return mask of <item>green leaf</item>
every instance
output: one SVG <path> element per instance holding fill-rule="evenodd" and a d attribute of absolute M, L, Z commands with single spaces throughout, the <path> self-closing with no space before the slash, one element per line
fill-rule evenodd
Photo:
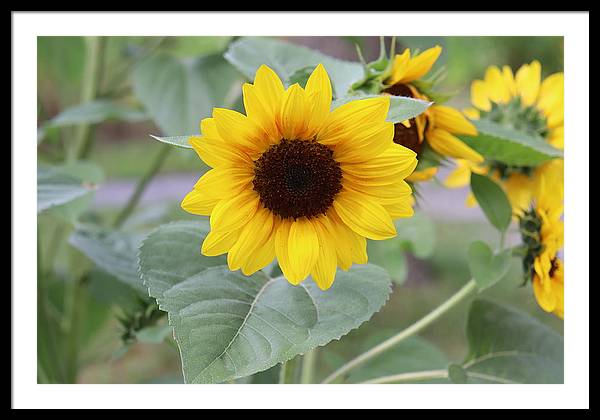
<path fill-rule="evenodd" d="M 205 56 L 192 60 L 180 59 L 162 52 L 152 56 L 141 63 L 133 73 L 133 87 L 136 96 L 144 105 L 148 114 L 152 117 L 164 134 L 171 135 L 197 132 L 202 119 L 211 116 L 213 107 L 227 107 L 231 106 L 241 91 L 238 72 L 220 56 L 216 55 Z"/>
<path fill-rule="evenodd" d="M 510 268 L 511 256 L 511 250 L 505 250 L 499 254 L 493 255 L 492 251 L 486 243 L 480 241 L 476 241 L 471 244 L 468 251 L 468 263 L 471 273 L 477 284 L 480 291 L 492 286 L 505 276 Z"/>
<path fill-rule="evenodd" d="M 503 189 L 495 182 L 486 176 L 473 173 L 471 175 L 471 189 L 479 205 L 492 225 L 502 232 L 508 228 L 512 219 L 512 207 Z"/>
<path fill-rule="evenodd" d="M 250 80 L 254 80 L 255 73 L 260 66 L 265 64 L 277 73 L 282 81 L 291 81 L 296 72 L 309 66 L 313 68 L 322 63 L 329 75 L 335 97 L 341 97 L 345 95 L 353 84 L 364 77 L 364 70 L 360 63 L 340 60 L 323 54 L 315 50 L 274 39 L 255 37 L 244 37 L 232 43 L 224 56 L 233 65 Z"/>
<path fill-rule="evenodd" d="M 545 139 L 528 135 L 494 122 L 483 120 L 473 121 L 478 130 L 478 135 L 473 137 L 469 136 L 461 136 L 461 139 L 468 145 L 488 159 L 502 162 L 509 165 L 524 166 L 536 166 L 550 159 L 559 158 L 563 157 L 562 151 L 551 146 Z"/>
<path fill-rule="evenodd" d="M 163 137 L 152 135 L 149 136 L 163 143 L 169 144 L 178 147 L 188 149 L 192 149 L 192 147 L 189 143 L 188 140 L 191 135 L 175 136 Z M 198 133 L 193 135 L 199 135 Z"/>
<path fill-rule="evenodd" d="M 470 308 L 467 326 L 467 336 L 470 350 L 470 354 L 463 366 L 470 383 L 563 383 L 564 340 L 558 333 L 528 315 L 486 300 L 475 300 Z"/>
<path fill-rule="evenodd" d="M 137 271 L 137 251 L 143 235 L 103 229 L 92 227 L 81 226 L 69 237 L 69 243 L 84 254 L 100 268 L 140 293 L 141 296 L 147 296 L 147 290 L 143 285 Z"/>
<path fill-rule="evenodd" d="M 61 171 L 59 167 L 44 166 L 40 165 L 37 172 L 37 209 L 39 213 L 52 207 L 62 205 L 70 202 L 85 195 L 89 192 L 93 190 L 94 186 Z"/>
<path fill-rule="evenodd" d="M 57 170 L 61 173 L 78 180 L 86 186 L 91 188 L 87 193 L 64 204 L 55 206 L 49 209 L 49 213 L 57 217 L 70 224 L 75 224 L 79 218 L 91 205 L 95 191 L 95 186 L 103 182 L 105 177 L 104 172 L 101 167 L 94 163 L 89 161 L 77 161 L 56 167 Z"/>
<path fill-rule="evenodd" d="M 98 100 L 78 105 L 68 108 L 55 117 L 43 124 L 38 131 L 38 143 L 45 135 L 47 130 L 54 127 L 60 127 L 84 124 L 95 124 L 111 120 L 116 120 L 132 122 L 142 121 L 148 118 L 146 114 L 142 111 L 128 106 L 118 104 L 112 101 L 103 99 Z"/>
<path fill-rule="evenodd" d="M 445 368 L 448 364 L 448 360 L 443 352 L 426 340 L 419 337 L 411 337 L 396 346 L 392 349 L 379 355 L 368 362 L 351 373 L 347 380 L 348 383 L 358 383 L 377 378 L 391 375 L 428 370 L 441 369 Z M 397 331 L 382 331 L 372 335 L 366 340 L 362 351 L 366 351 L 397 333 Z"/>
<path fill-rule="evenodd" d="M 415 117 L 427 110 L 433 103 L 417 99 L 407 97 L 393 96 L 389 96 L 390 100 L 390 107 L 386 121 L 396 123 L 410 119 Z M 331 108 L 332 110 L 351 101 L 377 97 L 381 95 L 354 95 L 338 99 L 332 102 Z"/>
<path fill-rule="evenodd" d="M 168 312 L 170 325 L 174 327 L 176 340 L 180 348 L 185 379 L 189 383 L 216 383 L 243 377 L 269 368 L 339 338 L 366 321 L 383 306 L 390 292 L 390 279 L 382 269 L 369 265 L 357 266 L 346 272 L 339 271 L 333 287 L 323 293 L 310 279 L 298 286 L 292 286 L 282 277 L 270 278 L 261 271 L 248 278 L 227 268 L 224 257 L 203 258 L 199 248 L 210 227 L 207 222 L 178 222 L 162 226 L 145 239 L 140 249 L 139 260 L 140 272 L 151 296 L 156 298 L 160 308 Z"/>

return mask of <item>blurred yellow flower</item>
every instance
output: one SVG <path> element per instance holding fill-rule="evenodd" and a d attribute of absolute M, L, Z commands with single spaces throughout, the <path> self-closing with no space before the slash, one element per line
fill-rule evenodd
<path fill-rule="evenodd" d="M 471 101 L 474 106 L 463 111 L 471 119 L 487 119 L 504 124 L 509 125 L 516 130 L 541 137 L 556 148 L 563 149 L 564 145 L 564 78 L 561 72 L 553 74 L 541 82 L 541 65 L 537 60 L 522 66 L 514 76 L 510 66 L 505 66 L 501 69 L 495 66 L 488 67 L 483 80 L 474 80 L 471 86 Z M 498 162 L 493 162 L 485 166 L 477 166 L 478 173 L 488 173 L 502 185 L 511 203 L 515 214 L 520 215 L 530 206 L 534 186 L 541 174 L 548 171 L 555 172 L 557 167 L 562 168 L 562 160 L 555 160 L 536 167 L 521 167 L 505 165 Z M 463 183 L 457 183 L 455 179 L 458 175 L 450 174 L 451 181 L 445 180 L 448 187 L 460 187 L 469 184 L 469 177 L 463 177 Z M 473 169 L 474 165 L 458 160 L 456 172 L 463 174 L 467 166 Z M 562 172 L 555 180 L 555 188 L 563 190 Z M 475 204 L 471 195 L 468 199 L 468 204 Z"/>
<path fill-rule="evenodd" d="M 420 154 L 424 141 L 436 152 L 443 156 L 464 159 L 476 163 L 483 163 L 483 157 L 455 136 L 458 135 L 477 135 L 476 127 L 459 111 L 449 106 L 433 104 L 426 112 L 411 120 L 395 124 L 394 142 L 405 146 Z M 388 86 L 383 92 L 396 96 L 403 96 L 426 100 L 430 100 L 425 93 L 421 92 L 416 81 L 426 75 L 438 58 L 442 50 L 440 46 L 436 46 L 411 57 L 411 51 L 407 48 L 402 54 L 398 54 L 394 58 L 390 77 L 385 81 Z M 432 167 L 416 171 L 407 179 L 412 182 L 424 181 L 433 177 L 437 172 L 437 167 Z"/>
<path fill-rule="evenodd" d="M 189 141 L 201 159 L 213 168 L 203 175 L 182 203 L 183 209 L 194 214 L 210 216 L 211 230 L 202 244 L 202 254 L 212 256 L 227 253 L 228 268 L 249 275 L 265 267 L 276 258 L 287 280 L 296 286 L 310 275 L 321 289 L 328 289 L 333 283 L 337 267 L 347 270 L 354 263 L 367 263 L 366 238 L 383 241 L 396 235 L 393 218 L 413 216 L 411 188 L 405 181 L 417 165 L 416 154 L 409 149 L 393 143 L 394 125 L 386 121 L 390 102 L 387 96 L 349 102 L 330 112 L 332 89 L 328 74 L 322 65 L 316 66 L 304 88 L 295 83 L 286 90 L 275 72 L 263 65 L 257 71 L 254 83 L 242 86 L 246 115 L 227 109 L 214 108 L 213 117 L 201 121 L 201 136 L 191 137 Z"/>
<path fill-rule="evenodd" d="M 553 172 L 549 171 L 538 178 L 534 191 L 534 203 L 531 209 L 520 218 L 520 225 L 523 241 L 526 246 L 524 261 L 525 275 L 532 279 L 534 294 L 538 303 L 545 311 L 553 313 L 562 319 L 564 315 L 564 272 L 563 263 L 557 255 L 562 248 L 564 240 L 564 225 L 562 220 L 563 206 L 563 196 L 562 191 L 553 189 Z"/>

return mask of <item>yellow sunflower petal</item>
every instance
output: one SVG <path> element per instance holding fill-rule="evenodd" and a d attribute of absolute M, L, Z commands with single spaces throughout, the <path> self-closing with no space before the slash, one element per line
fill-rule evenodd
<path fill-rule="evenodd" d="M 342 171 L 351 175 L 365 179 L 395 176 L 406 178 L 412 173 L 417 165 L 416 153 L 406 147 L 393 143 L 381 154 L 364 162 L 341 162 Z"/>
<path fill-rule="evenodd" d="M 537 99 L 539 93 L 541 78 L 541 65 L 536 59 L 530 64 L 524 64 L 517 72 L 515 78 L 518 93 L 521 98 L 521 103 L 525 106 L 532 106 Z"/>
<path fill-rule="evenodd" d="M 534 276 L 533 285 L 534 294 L 538 303 L 541 308 L 547 312 L 553 312 L 556 307 L 556 300 L 553 294 L 544 287 L 544 285 L 538 276 Z"/>
<path fill-rule="evenodd" d="M 289 140 L 303 139 L 307 132 L 310 107 L 305 90 L 296 83 L 288 88 L 283 96 L 281 109 L 279 119 L 279 127 L 283 137 Z"/>
<path fill-rule="evenodd" d="M 362 137 L 364 125 L 379 122 L 383 123 L 387 117 L 390 101 L 389 97 L 385 96 L 379 97 L 357 100 L 342 105 L 329 114 L 317 136 L 319 142 L 326 145 L 333 145 L 356 138 Z"/>
<path fill-rule="evenodd" d="M 562 72 L 560 73 L 556 73 L 546 78 L 541 84 L 537 107 L 539 109 L 543 112 L 547 119 L 548 128 L 553 128 L 561 126 L 564 120 L 564 76 Z"/>
<path fill-rule="evenodd" d="M 330 288 L 334 281 L 337 268 L 337 258 L 335 246 L 335 239 L 332 233 L 330 233 L 329 227 L 320 220 L 325 218 L 315 220 L 314 225 L 319 241 L 319 251 L 317 260 L 311 272 L 312 278 L 321 290 L 326 290 Z"/>
<path fill-rule="evenodd" d="M 289 234 L 292 222 L 293 221 L 284 218 L 279 224 L 275 233 L 275 238 L 274 242 L 275 246 L 275 251 L 278 262 L 284 276 L 289 282 L 295 285 L 299 284 L 303 279 L 296 275 L 292 268 L 289 253 Z"/>
<path fill-rule="evenodd" d="M 228 252 L 238 239 L 240 231 L 238 230 L 235 230 L 227 232 L 210 231 L 202 243 L 201 251 L 204 256 L 217 256 Z"/>
<path fill-rule="evenodd" d="M 428 131 L 426 137 L 429 144 L 435 151 L 445 156 L 470 160 L 477 163 L 481 163 L 485 160 L 481 155 L 456 137 L 445 130 L 441 129 L 435 129 Z"/>
<path fill-rule="evenodd" d="M 235 196 L 222 199 L 214 208 L 210 216 L 210 221 L 211 229 L 224 232 L 238 229 L 242 227 L 252 219 L 258 207 L 259 201 L 257 193 L 253 190 L 246 190 Z"/>
<path fill-rule="evenodd" d="M 431 179 L 436 175 L 438 171 L 438 167 L 431 167 L 429 168 L 413 172 L 410 176 L 406 178 L 407 181 L 412 182 L 423 182 L 427 181 Z"/>
<path fill-rule="evenodd" d="M 463 114 L 467 117 L 472 120 L 479 120 L 480 118 L 480 114 L 479 110 L 473 107 L 470 107 L 463 109 Z"/>
<path fill-rule="evenodd" d="M 461 112 L 454 108 L 442 105 L 435 105 L 430 108 L 430 111 L 433 115 L 435 127 L 443 129 L 451 133 L 468 135 L 473 136 L 477 135 L 477 130 L 475 127 Z"/>
<path fill-rule="evenodd" d="M 322 64 L 319 64 L 312 73 L 307 81 L 305 89 L 311 109 L 310 113 L 309 130 L 309 137 L 315 134 L 321 127 L 325 119 L 329 113 L 332 99 L 332 86 L 328 75 Z"/>
<path fill-rule="evenodd" d="M 488 96 L 491 101 L 498 103 L 503 104 L 507 103 L 510 99 L 510 93 L 509 89 L 506 85 L 505 77 L 497 66 L 491 66 L 487 68 L 484 78 L 484 81 L 487 87 Z"/>
<path fill-rule="evenodd" d="M 502 69 L 502 78 L 503 76 L 505 86 L 509 93 L 510 97 L 513 97 L 517 95 L 517 89 L 515 79 L 512 70 L 509 66 L 505 65 Z"/>
<path fill-rule="evenodd" d="M 209 216 L 220 200 L 220 198 L 214 196 L 206 193 L 207 192 L 194 189 L 185 196 L 181 204 L 182 209 L 189 213 L 198 215 Z"/>
<path fill-rule="evenodd" d="M 467 160 L 461 159 L 457 159 L 455 169 L 448 175 L 444 181 L 444 185 L 450 188 L 458 188 L 466 186 L 470 184 L 471 166 Z"/>
<path fill-rule="evenodd" d="M 402 82 L 405 74 L 407 73 L 409 63 L 411 58 L 410 49 L 406 48 L 402 54 L 395 55 L 392 67 L 392 73 L 390 77 L 387 81 L 388 84 L 393 85 Z"/>
<path fill-rule="evenodd" d="M 314 266 L 318 258 L 319 252 L 319 240 L 314 226 L 311 220 L 303 217 L 292 222 L 289 233 L 288 243 L 289 261 L 292 270 L 297 276 L 300 281 L 304 280 L 310 273 Z"/>
<path fill-rule="evenodd" d="M 207 171 L 194 185 L 194 189 L 201 191 L 208 195 L 213 197 L 224 198 L 236 195 L 246 189 L 254 176 L 251 168 L 243 167 L 221 167 Z"/>
<path fill-rule="evenodd" d="M 362 195 L 346 191 L 342 191 L 335 199 L 333 205 L 338 215 L 347 226 L 360 235 L 375 240 L 388 239 L 396 235 L 396 230 L 389 214 L 382 205 L 373 200 Z"/>
<path fill-rule="evenodd" d="M 267 146 L 266 140 L 258 131 L 258 127 L 247 116 L 235 111 L 223 108 L 213 108 L 213 118 L 220 136 L 226 143 L 230 143 L 246 151 L 253 153 L 262 152 Z"/>
<path fill-rule="evenodd" d="M 365 125 L 363 133 L 360 137 L 353 137 L 337 145 L 334 150 L 334 159 L 338 162 L 362 162 L 375 158 L 383 153 L 393 144 L 394 130 L 394 124 L 386 122 L 382 123 L 377 122 Z"/>
<path fill-rule="evenodd" d="M 201 120 L 200 127 L 202 135 L 210 138 L 223 140 L 220 135 L 217 129 L 216 123 L 214 118 L 206 118 Z"/>
<path fill-rule="evenodd" d="M 474 107 L 487 112 L 491 110 L 491 103 L 488 94 L 486 85 L 483 81 L 479 80 L 474 80 L 471 85 L 471 101 Z"/>
<path fill-rule="evenodd" d="M 559 149 L 564 149 L 564 128 L 562 125 L 551 130 L 550 135 L 548 139 L 548 142 L 553 146 Z"/>
<path fill-rule="evenodd" d="M 244 165 L 248 166 L 252 164 L 250 157 L 243 151 L 233 145 L 222 140 L 203 136 L 190 136 L 189 143 L 201 159 L 208 165 L 212 167 L 225 166 L 235 166 Z"/>
<path fill-rule="evenodd" d="M 412 217 L 414 214 L 414 210 L 409 200 L 403 200 L 395 203 L 394 204 L 384 205 L 384 207 L 388 212 L 393 219 L 400 218 Z"/>
<path fill-rule="evenodd" d="M 264 98 L 259 95 L 259 89 L 255 86 L 247 83 L 242 86 L 244 107 L 248 118 L 255 122 L 264 132 L 270 143 L 274 143 L 281 138 L 276 122 L 276 112 L 279 108 L 279 103 L 276 105 L 263 102 Z"/>
<path fill-rule="evenodd" d="M 248 269 L 251 262 L 250 260 L 255 260 L 257 251 L 267 242 L 270 237 L 273 225 L 273 214 L 267 209 L 263 208 L 259 208 L 256 212 L 251 220 L 240 230 L 239 237 L 228 253 L 227 259 L 230 270 L 234 271 L 244 267 L 243 274 L 250 275 L 267 265 L 270 261 L 261 261 L 265 264 L 261 267 L 256 264 L 252 264 L 253 271 Z"/>
<path fill-rule="evenodd" d="M 436 46 L 424 51 L 410 60 L 409 67 L 401 80 L 406 83 L 416 80 L 427 74 L 442 52 L 442 48 L 440 46 Z"/>

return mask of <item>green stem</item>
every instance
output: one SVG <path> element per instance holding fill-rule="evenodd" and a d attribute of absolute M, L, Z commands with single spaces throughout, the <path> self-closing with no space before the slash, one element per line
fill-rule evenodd
<path fill-rule="evenodd" d="M 448 371 L 444 369 L 445 370 L 436 370 L 413 372 L 399 374 L 381 377 L 366 381 L 360 383 L 364 384 L 383 384 L 403 382 L 416 381 L 435 379 L 444 379 L 448 377 Z"/>
<path fill-rule="evenodd" d="M 328 376 L 322 383 L 330 383 L 346 374 L 393 347 L 424 329 L 452 308 L 475 290 L 477 286 L 475 280 L 472 279 L 456 293 L 443 303 L 427 315 L 392 337 L 353 359 Z"/>
<path fill-rule="evenodd" d="M 97 93 L 98 81 L 98 76 L 101 66 L 101 61 L 103 45 L 103 37 L 86 37 L 86 58 L 82 84 L 81 97 L 81 103 L 87 103 L 95 99 Z M 90 128 L 90 124 L 82 124 L 77 127 L 75 137 L 71 147 L 68 150 L 68 160 L 73 161 L 81 157 L 86 150 L 89 150 L 88 142 L 91 142 Z"/>
<path fill-rule="evenodd" d="M 121 226 L 123 223 L 130 215 L 135 208 L 139 201 L 143 192 L 149 183 L 160 170 L 173 146 L 164 144 L 154 159 L 148 170 L 139 181 L 134 192 L 125 206 L 117 216 L 113 223 L 113 227 L 117 228 Z"/>
<path fill-rule="evenodd" d="M 314 370 L 317 359 L 317 354 L 318 348 L 316 348 L 311 351 L 307 353 L 303 356 L 302 362 L 302 366 L 300 380 L 300 384 L 309 384 L 313 383 Z"/>

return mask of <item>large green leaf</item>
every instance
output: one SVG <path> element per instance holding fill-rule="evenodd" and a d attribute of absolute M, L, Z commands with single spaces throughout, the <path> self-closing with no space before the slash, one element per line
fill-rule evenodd
<path fill-rule="evenodd" d="M 487 244 L 481 241 L 476 241 L 469 246 L 468 255 L 468 264 L 472 275 L 477 283 L 479 290 L 483 290 L 492 286 L 504 277 L 510 268 L 511 254 L 511 250 L 505 250 L 495 255 Z"/>
<path fill-rule="evenodd" d="M 490 121 L 481 120 L 479 121 L 473 121 L 478 130 L 478 136 L 461 136 L 461 139 L 467 144 L 488 159 L 502 162 L 508 165 L 525 166 L 536 166 L 550 159 L 563 157 L 562 151 L 553 147 L 544 139 L 540 137 L 533 137 L 510 128 Z"/>
<path fill-rule="evenodd" d="M 100 268 L 137 291 L 143 296 L 147 296 L 147 289 L 143 286 L 137 271 L 137 251 L 143 235 L 102 229 L 95 227 L 89 227 L 81 226 L 70 236 L 69 243 L 84 254 Z"/>
<path fill-rule="evenodd" d="M 512 208 L 508 199 L 502 188 L 493 180 L 486 176 L 473 173 L 471 175 L 471 189 L 477 201 L 490 223 L 500 231 L 505 231 L 508 227 L 512 219 Z"/>
<path fill-rule="evenodd" d="M 182 133 L 198 133 L 200 121 L 204 118 L 211 116 L 213 107 L 230 107 L 241 91 L 239 76 L 236 70 L 220 56 L 213 55 L 200 57 L 192 60 L 180 59 L 165 53 L 161 53 L 144 60 L 133 73 L 133 86 L 136 96 L 144 105 L 147 111 L 165 135 L 178 135 Z"/>
<path fill-rule="evenodd" d="M 396 123 L 411 119 L 421 114 L 429 108 L 433 103 L 417 99 L 407 97 L 393 96 L 389 96 L 390 100 L 390 107 L 386 121 Z M 338 99 L 332 102 L 331 109 L 335 109 L 340 106 L 353 101 L 358 100 L 377 97 L 381 95 L 354 95 Z"/>
<path fill-rule="evenodd" d="M 249 80 L 253 80 L 257 69 L 263 64 L 268 66 L 275 71 L 284 82 L 288 84 L 297 71 L 309 67 L 314 67 L 320 63 L 324 66 L 330 77 L 335 97 L 344 97 L 354 82 L 363 79 L 364 71 L 360 63 L 340 60 L 323 54 L 305 47 L 274 39 L 258 37 L 246 37 L 233 42 L 225 54 L 225 58 L 242 72 Z"/>
<path fill-rule="evenodd" d="M 463 366 L 470 383 L 563 383 L 563 362 L 564 356 L 563 339 L 558 333 L 525 314 L 489 301 L 475 300 L 471 306 L 468 317 L 467 332 L 470 354 Z"/>
<path fill-rule="evenodd" d="M 43 124 L 38 131 L 38 143 L 45 135 L 47 130 L 54 127 L 61 127 L 82 124 L 95 124 L 112 120 L 118 120 L 131 122 L 142 121 L 148 118 L 146 114 L 142 111 L 128 106 L 122 105 L 106 99 L 99 99 L 99 100 L 77 105 L 66 109 L 55 117 Z"/>
<path fill-rule="evenodd" d="M 43 165 L 39 165 L 37 173 L 37 207 L 38 213 L 50 208 L 68 203 L 78 198 L 82 197 L 94 189 L 94 185 L 85 182 L 75 177 L 63 172 L 59 167 L 54 167 Z"/>
<path fill-rule="evenodd" d="M 382 241 L 374 240 L 367 240 L 367 251 L 370 263 L 377 265 L 385 269 L 395 283 L 400 285 L 404 283 L 408 274 L 408 264 L 405 257 L 401 242 L 398 238 Z"/>
<path fill-rule="evenodd" d="M 140 272 L 151 296 L 156 298 L 160 308 L 168 312 L 170 325 L 174 327 L 176 340 L 180 348 L 185 379 L 189 383 L 216 383 L 246 376 L 259 372 L 339 338 L 366 321 L 383 306 L 390 292 L 390 280 L 384 270 L 371 265 L 357 266 L 346 272 L 339 272 L 332 288 L 323 293 L 311 280 L 293 287 L 282 277 L 270 278 L 263 271 L 247 277 L 226 268 L 224 257 L 207 258 L 200 255 L 200 244 L 209 230 L 208 222 L 178 222 L 162 226 L 144 240 L 139 255 Z"/>

